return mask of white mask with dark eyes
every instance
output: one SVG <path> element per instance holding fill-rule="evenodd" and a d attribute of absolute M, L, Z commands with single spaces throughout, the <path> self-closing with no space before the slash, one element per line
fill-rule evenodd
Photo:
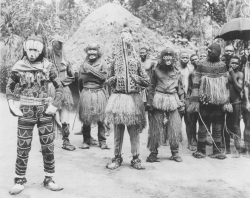
<path fill-rule="evenodd" d="M 123 41 L 125 43 L 130 45 L 133 41 L 133 39 L 132 35 L 128 32 L 122 32 L 121 37 L 121 38 Z"/>

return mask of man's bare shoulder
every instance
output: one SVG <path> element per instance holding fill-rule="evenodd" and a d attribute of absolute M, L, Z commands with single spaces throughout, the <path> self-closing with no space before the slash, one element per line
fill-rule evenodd
<path fill-rule="evenodd" d="M 238 78 L 242 78 L 243 80 L 244 75 L 242 71 L 238 71 L 237 70 L 236 75 Z"/>

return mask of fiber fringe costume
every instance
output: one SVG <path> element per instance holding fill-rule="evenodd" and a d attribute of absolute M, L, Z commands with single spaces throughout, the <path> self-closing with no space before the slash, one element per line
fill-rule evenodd
<path fill-rule="evenodd" d="M 58 116 L 62 124 L 61 126 L 57 125 L 57 122 L 54 123 L 55 130 L 59 129 L 62 135 L 63 144 L 62 148 L 68 150 L 72 151 L 76 149 L 75 148 L 74 146 L 70 144 L 69 136 L 70 132 L 69 130 L 70 126 L 69 122 L 69 111 L 73 110 L 74 103 L 73 100 L 72 94 L 69 88 L 69 86 L 75 79 L 70 63 L 66 60 L 64 56 L 63 47 L 60 49 L 55 49 L 53 45 L 53 42 L 58 41 L 56 42 L 61 42 L 63 45 L 63 39 L 62 37 L 57 35 L 53 39 L 51 43 L 52 43 L 52 48 L 49 52 L 49 58 L 51 62 L 55 65 L 58 73 L 58 75 L 63 86 L 63 98 L 59 104 L 59 109 Z M 55 90 L 51 83 L 49 85 L 49 94 L 53 99 L 55 96 Z M 68 118 L 63 119 L 65 118 L 63 117 L 68 117 Z"/>
<path fill-rule="evenodd" d="M 184 95 L 184 91 L 182 83 L 181 74 L 179 70 L 174 66 L 173 70 L 167 71 L 161 69 L 162 65 L 159 62 L 154 70 L 153 70 L 151 78 L 151 83 L 149 89 L 149 93 L 148 106 L 153 106 L 154 110 L 149 112 L 149 122 L 148 141 L 147 146 L 151 153 L 147 160 L 149 162 L 154 162 L 158 153 L 158 149 L 161 145 L 165 143 L 166 139 L 169 140 L 171 152 L 173 157 L 177 157 L 178 155 L 179 142 L 182 141 L 182 133 L 181 128 L 182 124 L 178 108 L 184 106 L 184 102 L 179 100 L 179 96 Z"/>
<path fill-rule="evenodd" d="M 18 190 L 13 187 L 10 192 L 12 194 L 17 194 L 23 190 L 23 185 L 26 181 L 25 177 L 33 134 L 34 126 L 37 124 L 42 151 L 44 166 L 45 177 L 52 177 L 55 171 L 54 148 L 53 119 L 52 115 L 46 114 L 46 111 L 51 102 L 54 107 L 58 107 L 62 99 L 63 90 L 61 82 L 57 76 L 56 67 L 44 57 L 41 61 L 30 63 L 26 56 L 21 60 L 17 61 L 12 68 L 6 89 L 6 96 L 8 101 L 12 100 L 19 101 L 21 107 L 18 107 L 24 115 L 18 117 L 17 142 L 17 155 L 15 173 L 15 184 L 20 184 L 22 188 Z M 35 36 L 29 37 L 26 43 L 26 48 L 29 48 L 27 42 L 34 46 L 38 41 L 42 46 L 42 38 Z M 48 96 L 48 85 L 51 81 L 55 89 L 55 97 L 53 101 Z M 32 49 L 37 48 L 33 46 Z M 14 116 L 15 114 L 11 111 Z"/>
<path fill-rule="evenodd" d="M 145 109 L 140 93 L 140 86 L 149 86 L 149 78 L 143 67 L 141 66 L 139 58 L 136 54 L 132 44 L 131 45 L 132 39 L 131 34 L 127 31 L 127 27 L 123 30 L 121 42 L 117 44 L 116 49 L 113 54 L 113 62 L 110 68 L 109 76 L 107 82 L 112 88 L 113 93 L 110 97 L 105 111 L 107 121 L 114 124 L 115 157 L 112 161 L 112 163 L 116 163 L 115 169 L 121 164 L 122 160 L 121 156 L 124 132 L 126 124 L 130 136 L 131 146 L 131 150 L 133 157 L 133 159 L 130 164 L 138 169 L 141 169 L 140 160 L 138 159 L 139 153 L 139 146 L 140 134 L 142 130 L 146 125 Z M 113 169 L 109 165 L 106 167 Z"/>
<path fill-rule="evenodd" d="M 105 110 L 107 102 L 107 97 L 106 92 L 104 88 L 104 84 L 107 77 L 107 72 L 106 67 L 102 59 L 103 58 L 98 57 L 94 62 L 91 62 L 87 56 L 86 60 L 84 62 L 80 67 L 79 83 L 79 87 L 81 94 L 80 93 L 79 112 L 79 118 L 83 125 L 82 128 L 83 140 L 86 145 L 85 147 L 83 143 L 82 148 L 89 148 L 91 141 L 91 124 L 98 124 L 98 139 L 101 149 L 107 149 L 106 143 L 105 130 L 104 120 L 105 116 Z M 99 52 L 99 45 L 97 49 L 97 45 L 93 45 L 93 50 L 97 50 Z"/>
<path fill-rule="evenodd" d="M 199 119 L 199 128 L 198 135 L 197 152 L 193 155 L 198 158 L 204 157 L 206 153 L 206 149 L 207 128 L 209 131 L 212 124 L 212 136 L 214 141 L 213 148 L 213 155 L 210 157 L 223 158 L 220 154 L 220 150 L 218 149 L 221 141 L 221 134 L 223 119 L 223 106 L 229 103 L 229 91 L 228 84 L 227 71 L 226 64 L 218 60 L 218 61 L 210 62 L 209 58 L 206 60 L 199 61 L 196 71 L 194 75 L 194 79 L 192 93 L 190 100 L 191 103 L 188 109 L 189 112 L 193 112 L 200 111 L 201 119 Z M 221 50 L 219 44 L 213 44 L 209 46 L 209 50 L 216 54 L 219 58 Z M 208 101 L 208 105 L 200 104 L 200 97 L 206 97 L 206 101 Z M 202 121 L 203 120 L 206 125 L 206 128 Z"/>

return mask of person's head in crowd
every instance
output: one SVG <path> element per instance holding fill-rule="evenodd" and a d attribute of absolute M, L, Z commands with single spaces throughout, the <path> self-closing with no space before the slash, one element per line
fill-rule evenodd
<path fill-rule="evenodd" d="M 55 52 L 57 52 L 61 51 L 63 47 L 64 39 L 62 36 L 58 35 L 54 35 L 52 39 L 52 47 Z"/>
<path fill-rule="evenodd" d="M 180 62 L 182 66 L 186 67 L 189 61 L 189 56 L 188 52 L 182 51 L 180 53 Z"/>
<path fill-rule="evenodd" d="M 211 44 L 208 48 L 208 61 L 212 62 L 216 62 L 220 61 L 221 48 L 219 44 L 215 43 Z"/>
<path fill-rule="evenodd" d="M 173 69 L 174 61 L 175 61 L 174 57 L 174 53 L 173 49 L 168 47 L 169 48 L 167 48 L 161 52 L 160 57 L 159 64 L 161 68 L 161 69 L 168 70 L 169 70 Z"/>
<path fill-rule="evenodd" d="M 207 58 L 207 52 L 203 51 L 202 51 L 199 56 L 199 60 L 206 60 Z"/>
<path fill-rule="evenodd" d="M 224 54 L 229 57 L 232 57 L 234 54 L 234 47 L 231 45 L 229 45 L 225 47 L 225 51 Z"/>
<path fill-rule="evenodd" d="M 140 57 L 142 62 L 143 62 L 147 59 L 148 53 L 148 48 L 145 46 L 144 46 L 140 48 Z"/>
<path fill-rule="evenodd" d="M 225 63 L 226 63 L 226 56 L 225 55 L 221 55 L 220 60 Z"/>
<path fill-rule="evenodd" d="M 229 68 L 231 68 L 235 71 L 233 72 L 237 72 L 240 68 L 240 58 L 237 56 L 232 56 L 229 62 Z"/>
<path fill-rule="evenodd" d="M 197 54 L 192 54 L 190 57 L 190 61 L 191 63 L 194 67 L 195 68 L 196 68 L 199 60 L 199 58 Z"/>

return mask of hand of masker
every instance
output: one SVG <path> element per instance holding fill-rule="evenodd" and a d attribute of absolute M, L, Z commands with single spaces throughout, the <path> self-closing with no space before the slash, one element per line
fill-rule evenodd
<path fill-rule="evenodd" d="M 53 115 L 56 114 L 57 108 L 58 107 L 53 106 L 50 102 L 49 105 L 45 112 L 45 113 L 49 115 Z"/>
<path fill-rule="evenodd" d="M 200 100 L 202 104 L 207 105 L 209 104 L 209 102 L 206 94 L 202 94 L 200 97 Z"/>
<path fill-rule="evenodd" d="M 151 112 L 155 109 L 154 108 L 152 105 L 148 104 L 146 104 L 146 110 L 150 112 Z"/>
<path fill-rule="evenodd" d="M 15 100 L 10 99 L 9 101 L 8 99 L 8 103 L 10 110 L 11 114 L 14 116 L 22 117 L 23 115 L 23 114 L 19 108 L 15 106 L 14 101 Z"/>
<path fill-rule="evenodd" d="M 109 83 L 114 84 L 112 83 L 116 83 L 117 77 L 118 76 L 114 76 L 110 78 L 109 77 L 109 81 L 108 79 Z"/>
<path fill-rule="evenodd" d="M 181 113 L 185 113 L 185 106 L 182 106 L 178 108 L 178 111 Z"/>
<path fill-rule="evenodd" d="M 136 74 L 132 74 L 130 75 L 133 80 L 137 83 L 139 83 L 139 79 L 137 75 Z"/>
<path fill-rule="evenodd" d="M 247 101 L 246 108 L 250 113 L 250 103 L 248 102 Z"/>

